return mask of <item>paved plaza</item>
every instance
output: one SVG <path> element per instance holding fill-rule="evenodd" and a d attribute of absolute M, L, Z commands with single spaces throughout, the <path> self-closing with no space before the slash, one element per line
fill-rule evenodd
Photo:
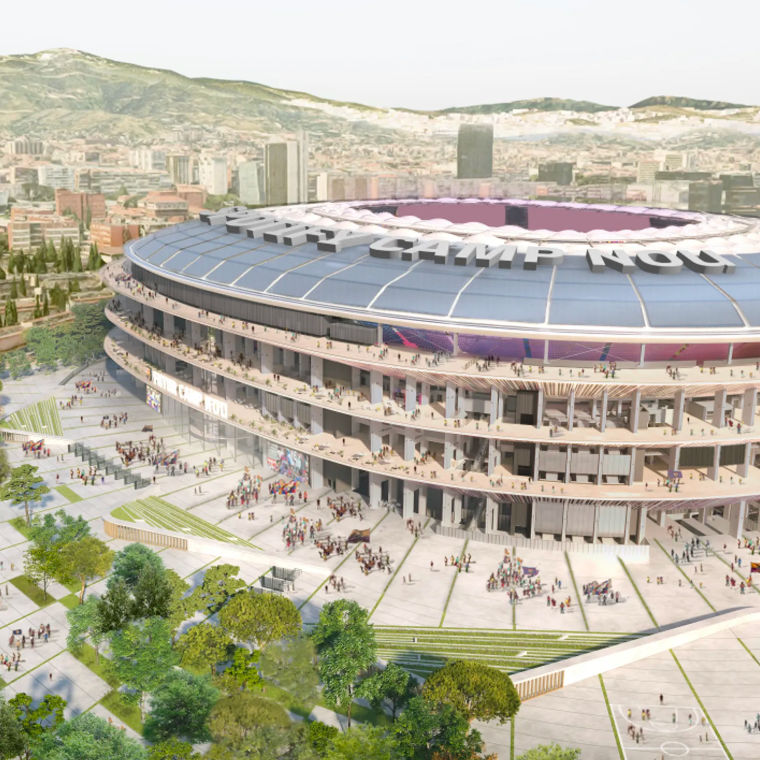
<path fill-rule="evenodd" d="M 343 580 L 344 595 L 370 610 L 383 658 L 400 662 L 422 677 L 447 658 L 467 656 L 514 671 L 659 630 L 721 610 L 744 606 L 760 609 L 760 594 L 754 588 L 741 595 L 738 582 L 747 576 L 751 554 L 723 534 L 727 528 L 719 517 L 700 527 L 688 520 L 670 525 L 682 532 L 676 543 L 665 527 L 649 521 L 650 560 L 646 563 L 621 562 L 617 557 L 517 549 L 524 564 L 538 569 L 543 592 L 511 605 L 505 590 L 487 591 L 487 581 L 504 557 L 505 547 L 438 536 L 424 523 L 416 536 L 396 513 L 365 508 L 360 515 L 336 520 L 326 506 L 327 490 L 308 494 L 308 501 L 295 504 L 296 516 L 323 521 L 323 532 L 346 539 L 353 529 L 371 529 L 371 547 L 390 554 L 390 570 L 363 572 L 352 547 L 323 561 L 310 541 L 287 548 L 282 537 L 282 520 L 291 513 L 281 496 L 272 503 L 266 485 L 278 476 L 262 468 L 263 496 L 256 506 L 227 508 L 226 497 L 244 475 L 244 465 L 201 441 L 188 439 L 107 374 L 95 392 L 69 408 L 59 409 L 75 392 L 75 382 L 106 371 L 101 361 L 60 385 L 71 369 L 3 383 L 3 414 L 17 413 L 15 420 L 42 419 L 39 409 L 46 409 L 47 425 L 55 424 L 48 399 L 54 399 L 64 439 L 59 444 L 48 438 L 52 456 L 33 461 L 52 490 L 34 512 L 62 509 L 90 520 L 92 531 L 116 550 L 128 543 L 105 535 L 102 519 L 115 511 L 118 517 L 203 538 L 207 553 L 160 549 L 163 562 L 192 584 L 199 583 L 207 566 L 228 561 L 240 566 L 240 577 L 253 584 L 275 563 L 298 564 L 302 570 L 289 594 L 309 625 L 317 620 L 321 606 L 339 595 L 327 582 L 331 575 Z M 489 748 L 503 759 L 549 741 L 582 748 L 582 760 L 656 760 L 675 757 L 757 759 L 760 755 L 760 733 L 748 733 L 743 724 L 760 713 L 760 633 L 754 625 L 740 626 L 525 702 L 513 724 L 480 726 Z M 66 698 L 68 715 L 88 710 L 109 717 L 102 700 L 111 687 L 66 651 L 66 612 L 73 591 L 53 582 L 49 590 L 54 601 L 41 609 L 10 582 L 22 574 L 26 539 L 8 521 L 24 512 L 4 502 L 0 506 L 0 652 L 7 653 L 11 631 L 51 623 L 51 641 L 23 650 L 20 669 L 0 672 L 6 697 L 23 690 L 37 697 L 51 691 Z M 116 442 L 146 440 L 145 424 L 189 465 L 187 473 L 155 473 L 149 465 L 129 467 L 155 483 L 139 490 L 109 476 L 88 486 L 69 476 L 84 463 L 66 452 L 65 440 L 82 442 L 109 458 L 117 459 Z M 620 601 L 606 604 L 578 593 L 587 583 L 609 581 Z M 694 561 L 677 566 L 670 554 L 701 533 L 711 549 L 697 549 Z M 103 416 L 128 412 L 128 422 L 108 429 L 99 425 Z M 30 460 L 14 442 L 6 447 L 12 466 Z M 469 569 L 456 570 L 450 559 L 471 555 Z M 212 457 L 225 461 L 197 476 Z M 102 593 L 103 579 L 90 585 L 88 593 Z M 569 596 L 572 602 L 563 613 L 559 604 Z M 736 586 L 726 585 L 726 576 L 735 578 Z M 22 410 L 42 403 L 33 414 Z"/>

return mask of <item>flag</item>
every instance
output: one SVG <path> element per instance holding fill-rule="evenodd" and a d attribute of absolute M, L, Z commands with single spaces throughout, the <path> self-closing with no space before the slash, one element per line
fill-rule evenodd
<path fill-rule="evenodd" d="M 352 531 L 347 540 L 348 544 L 355 543 L 364 542 L 368 543 L 370 540 L 370 529 L 366 529 L 362 530 L 356 529 Z"/>
<path fill-rule="evenodd" d="M 750 564 L 751 570 L 750 568 L 750 573 L 752 573 L 756 572 L 760 573 L 760 562 L 751 562 Z"/>
<path fill-rule="evenodd" d="M 534 577 L 534 576 L 538 575 L 538 568 L 532 567 L 523 566 L 522 571 L 523 575 L 530 577 Z"/>

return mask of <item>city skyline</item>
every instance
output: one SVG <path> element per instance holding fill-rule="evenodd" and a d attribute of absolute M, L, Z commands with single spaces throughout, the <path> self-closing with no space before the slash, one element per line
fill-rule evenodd
<path fill-rule="evenodd" d="M 190 2 L 184 15 L 177 15 L 171 8 L 138 0 L 130 5 L 134 15 L 153 19 L 141 27 L 140 35 L 108 35 L 109 18 L 91 12 L 95 7 L 91 2 L 77 2 L 64 8 L 43 1 L 33 29 L 24 22 L 24 10 L 12 7 L 5 10 L 6 25 L 15 32 L 0 48 L 1 55 L 29 54 L 52 48 L 72 48 L 148 67 L 166 68 L 187 76 L 251 81 L 379 107 L 404 107 L 424 110 L 492 103 L 547 96 L 585 100 L 616 106 L 629 105 L 652 95 L 673 95 L 753 104 L 760 62 L 753 54 L 751 33 L 760 11 L 746 0 L 728 2 L 730 16 L 744 21 L 720 27 L 706 23 L 713 6 L 702 0 L 689 5 L 638 3 L 635 13 L 622 14 L 593 0 L 572 4 L 552 0 L 537 7 L 523 3 L 485 4 L 478 14 L 463 14 L 451 3 L 438 4 L 434 10 L 422 4 L 408 6 L 392 1 L 384 5 L 383 16 L 390 24 L 370 24 L 343 1 L 331 5 L 332 12 L 303 3 L 256 11 L 234 2 L 223 16 L 196 24 L 200 3 Z M 251 34 L 262 26 L 287 30 L 287 56 L 279 34 Z M 569 33 L 580 15 L 584 20 L 583 36 Z M 493 29 L 506 31 L 494 39 Z M 300 23 L 292 24 L 294 10 Z"/>

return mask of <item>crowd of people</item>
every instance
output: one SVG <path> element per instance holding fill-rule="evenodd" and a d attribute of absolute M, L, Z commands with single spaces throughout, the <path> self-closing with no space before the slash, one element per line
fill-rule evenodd
<path fill-rule="evenodd" d="M 229 509 L 239 506 L 247 507 L 252 504 L 258 504 L 260 491 L 262 486 L 262 476 L 257 474 L 252 475 L 246 466 L 243 476 L 235 487 L 229 493 L 227 497 L 226 504 L 227 508 Z"/>
<path fill-rule="evenodd" d="M 361 521 L 363 518 L 361 500 L 357 497 L 342 495 L 327 499 L 327 505 L 335 520 L 338 522 L 343 518 L 348 516 L 353 517 L 358 517 Z"/>
<path fill-rule="evenodd" d="M 391 567 L 389 553 L 383 551 L 381 546 L 376 552 L 370 547 L 369 543 L 365 543 L 362 548 L 358 549 L 355 554 L 355 558 L 359 564 L 364 575 L 369 575 L 372 570 L 376 569 L 381 572 L 387 570 L 387 574 L 391 574 Z"/>
<path fill-rule="evenodd" d="M 116 428 L 121 424 L 126 424 L 128 420 L 128 412 L 124 412 L 119 414 L 113 414 L 105 415 L 101 418 L 100 427 L 106 429 Z"/>
<path fill-rule="evenodd" d="M 35 641 L 39 647 L 40 642 L 47 643 L 51 635 L 51 628 L 49 623 L 45 624 L 40 624 L 38 628 L 30 626 L 26 632 L 21 629 L 14 629 L 11 633 L 8 641 L 8 645 L 11 651 L 11 655 L 0 654 L 0 667 L 5 667 L 7 671 L 13 670 L 18 671 L 22 658 L 22 650 L 28 646 L 31 649 L 35 648 Z"/>

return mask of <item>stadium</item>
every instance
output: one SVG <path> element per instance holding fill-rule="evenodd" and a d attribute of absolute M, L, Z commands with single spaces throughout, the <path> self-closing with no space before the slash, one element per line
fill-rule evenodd
<path fill-rule="evenodd" d="M 646 544 L 647 519 L 664 521 L 666 515 L 724 520 L 732 536 L 757 527 L 760 490 L 755 423 L 760 363 L 760 228 L 759 220 L 653 208 L 474 198 L 327 203 L 257 209 L 227 208 L 127 243 L 124 257 L 104 269 L 104 282 L 116 294 L 106 313 L 115 327 L 105 342 L 107 354 L 148 404 L 209 447 L 269 468 L 312 488 L 358 492 L 372 505 L 396 505 L 406 519 L 429 518 L 437 532 L 517 545 L 538 539 L 556 546 Z"/>

